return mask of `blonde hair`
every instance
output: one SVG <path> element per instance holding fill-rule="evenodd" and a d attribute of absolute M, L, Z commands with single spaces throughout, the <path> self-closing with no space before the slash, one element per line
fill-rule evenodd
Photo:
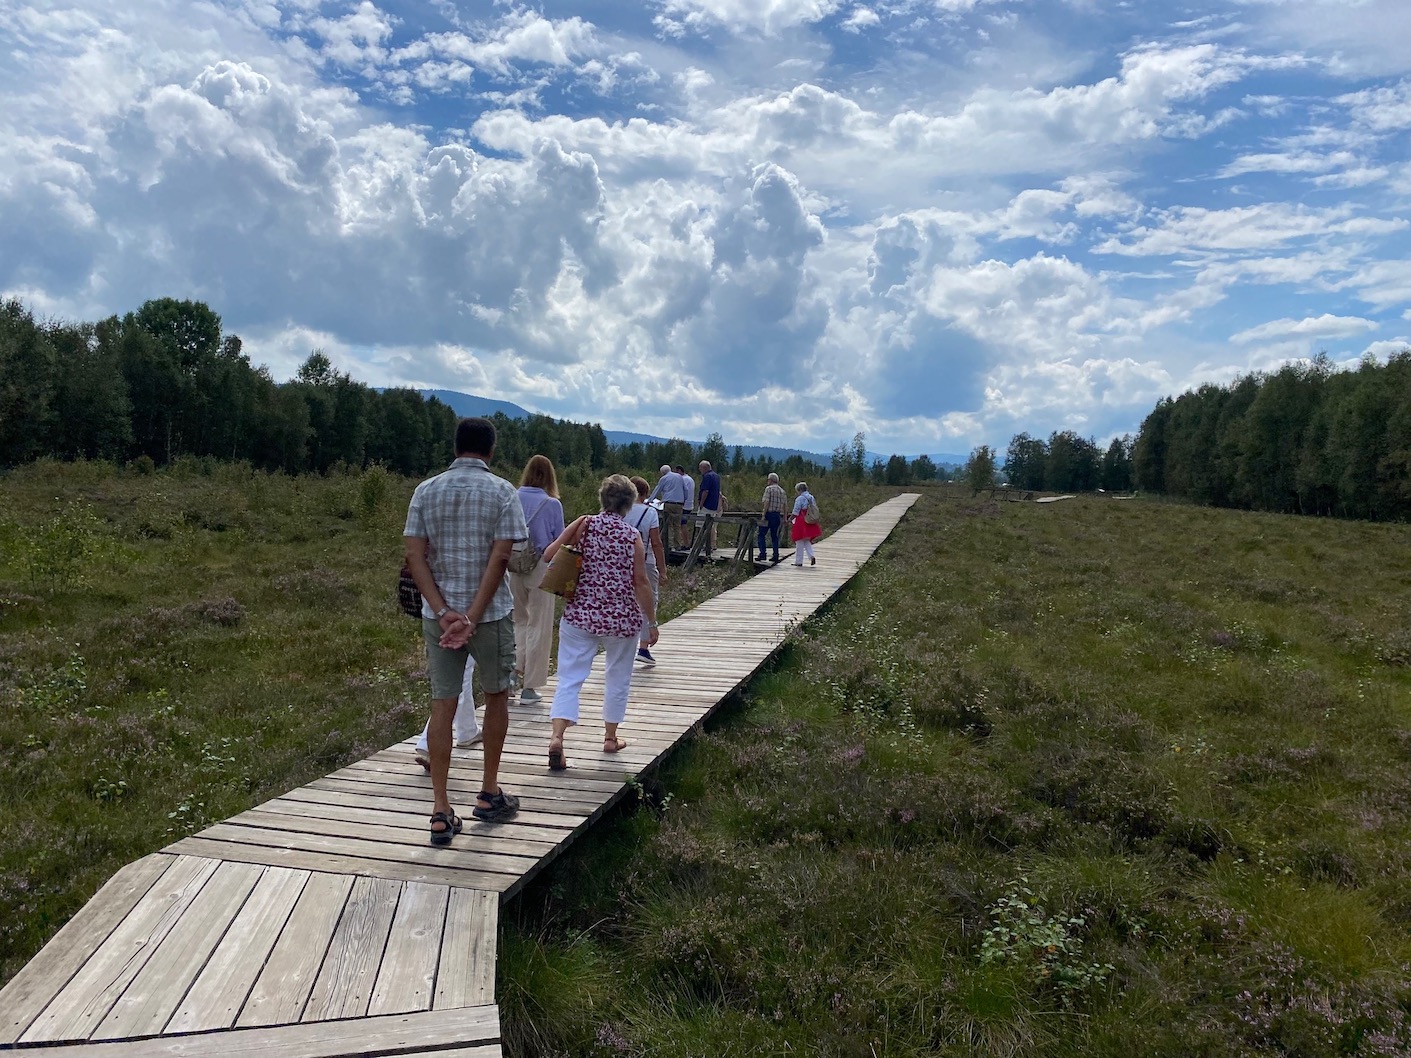
<path fill-rule="evenodd" d="M 549 497 L 558 498 L 559 494 L 554 466 L 547 456 L 536 454 L 530 458 L 525 467 L 521 479 L 521 487 L 540 487 Z"/>

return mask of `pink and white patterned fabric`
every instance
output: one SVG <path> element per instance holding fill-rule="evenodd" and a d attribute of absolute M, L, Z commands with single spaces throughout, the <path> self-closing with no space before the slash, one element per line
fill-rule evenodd
<path fill-rule="evenodd" d="M 633 588 L 634 548 L 640 538 L 637 530 L 616 514 L 599 514 L 586 520 L 579 543 L 584 555 L 574 597 L 564 610 L 564 619 L 580 630 L 594 636 L 617 637 L 638 636 L 645 621 Z"/>

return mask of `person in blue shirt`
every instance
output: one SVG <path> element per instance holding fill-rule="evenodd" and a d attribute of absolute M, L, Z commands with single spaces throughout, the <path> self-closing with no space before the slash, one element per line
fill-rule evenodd
<path fill-rule="evenodd" d="M 698 466 L 702 476 L 699 488 L 699 509 L 718 516 L 720 512 L 721 502 L 721 484 L 719 475 L 714 471 L 710 462 L 702 460 Z M 716 524 L 711 524 L 708 543 L 710 552 L 714 552 L 716 545 Z"/>
<path fill-rule="evenodd" d="M 670 465 L 664 463 L 659 469 L 660 477 L 648 500 L 659 499 L 663 505 L 662 524 L 661 528 L 665 552 L 668 558 L 674 545 L 674 537 L 679 536 L 687 497 L 687 486 L 684 477 L 675 473 Z"/>

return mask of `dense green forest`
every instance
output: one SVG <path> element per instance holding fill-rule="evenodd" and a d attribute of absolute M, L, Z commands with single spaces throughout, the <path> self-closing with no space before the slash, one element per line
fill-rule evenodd
<path fill-rule="evenodd" d="M 1137 487 L 1209 505 L 1380 520 L 1404 520 L 1411 516 L 1411 349 L 1379 363 L 1369 355 L 1355 371 L 1337 371 L 1324 356 L 1305 364 L 1290 364 L 1273 373 L 1247 375 L 1226 386 L 1207 385 L 1159 403 L 1144 422 L 1133 448 L 1133 471 Z"/>
<path fill-rule="evenodd" d="M 336 370 L 327 356 L 314 350 L 289 383 L 276 383 L 266 367 L 252 365 L 237 336 L 222 333 L 221 317 L 202 302 L 164 298 L 147 301 L 137 311 L 91 323 L 40 321 L 17 299 L 0 303 L 0 467 L 14 467 L 42 458 L 107 460 L 152 468 L 192 457 L 246 463 L 266 471 L 326 473 L 337 465 L 359 468 L 377 464 L 404 475 L 422 476 L 447 464 L 456 415 L 446 404 L 405 387 L 379 391 Z M 738 473 L 774 469 L 797 476 L 825 474 L 826 469 L 797 456 L 769 466 L 728 447 L 717 432 L 699 447 L 681 439 L 611 446 L 600 425 L 576 423 L 540 415 L 517 420 L 497 413 L 499 467 L 510 474 L 535 453 L 547 454 L 571 479 L 608 468 L 645 468 L 705 460 Z"/>
<path fill-rule="evenodd" d="M 1024 433 L 1017 434 L 1010 442 L 1003 467 L 1006 480 L 1015 488 L 1069 493 L 1102 489 L 1110 492 L 1125 491 L 1132 487 L 1132 439 L 1128 436 L 1114 439 L 1104 453 L 1092 440 L 1083 438 L 1069 430 L 1052 433 L 1047 442 Z"/>

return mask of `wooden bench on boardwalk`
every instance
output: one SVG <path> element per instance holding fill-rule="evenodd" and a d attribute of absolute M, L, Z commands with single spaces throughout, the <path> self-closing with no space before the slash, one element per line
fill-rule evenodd
<path fill-rule="evenodd" d="M 428 844 L 429 779 L 412 760 L 409 740 L 282 795 L 122 868 L 0 993 L 0 1047 L 42 1047 L 46 1058 L 137 1058 L 148 1055 L 295 1058 L 433 1054 L 441 1058 L 491 1058 L 502 1053 L 494 987 L 499 907 L 628 792 L 627 773 L 648 770 L 695 730 L 781 646 L 789 632 L 835 595 L 879 546 L 917 497 L 909 494 L 886 501 L 829 536 L 814 567 L 771 569 L 662 626 L 657 668 L 636 673 L 624 733 L 632 744 L 614 757 L 603 754 L 592 707 L 603 702 L 601 670 L 583 687 L 584 725 L 570 729 L 564 743 L 571 770 L 552 774 L 546 768 L 547 703 L 531 708 L 513 706 L 501 771 L 506 787 L 520 795 L 523 809 L 510 822 L 490 826 L 471 820 L 449 849 Z M 455 752 L 449 784 L 453 802 L 466 805 L 479 789 L 479 747 Z"/>

